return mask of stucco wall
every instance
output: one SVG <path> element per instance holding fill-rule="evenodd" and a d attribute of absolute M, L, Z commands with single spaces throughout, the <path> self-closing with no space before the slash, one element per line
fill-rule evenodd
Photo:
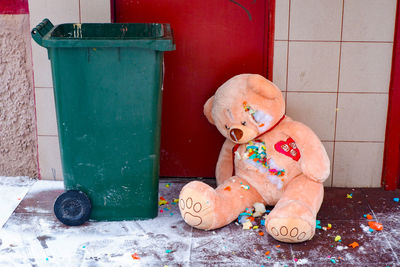
<path fill-rule="evenodd" d="M 32 70 L 30 42 L 29 15 L 24 14 L 22 15 L 0 15 L 0 175 L 11 176 L 21 176 L 38 177 L 37 154 L 36 127 L 34 96 L 32 77 Z"/>

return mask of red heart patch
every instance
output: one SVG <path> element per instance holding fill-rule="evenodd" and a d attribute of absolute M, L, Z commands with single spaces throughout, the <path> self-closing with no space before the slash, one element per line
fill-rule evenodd
<path fill-rule="evenodd" d="M 301 157 L 300 152 L 295 142 L 292 138 L 289 137 L 286 141 L 280 141 L 274 145 L 275 149 L 275 150 L 287 156 L 292 158 L 293 160 L 298 161 L 300 158 Z"/>

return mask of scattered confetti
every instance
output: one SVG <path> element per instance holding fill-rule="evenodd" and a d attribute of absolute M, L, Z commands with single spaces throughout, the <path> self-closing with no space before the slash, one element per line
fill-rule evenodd
<path fill-rule="evenodd" d="M 336 241 L 334 242 L 337 242 L 341 240 L 341 236 L 337 235 L 334 240 Z"/>
<path fill-rule="evenodd" d="M 264 236 L 264 232 L 260 231 L 258 234 L 261 236 Z"/>
<path fill-rule="evenodd" d="M 296 258 L 294 258 L 294 261 L 297 262 L 299 260 Z"/>
<path fill-rule="evenodd" d="M 243 224 L 243 229 L 248 230 L 252 228 L 253 226 L 250 220 L 248 220 L 244 223 Z"/>
<path fill-rule="evenodd" d="M 276 245 L 277 248 L 280 248 L 281 245 Z"/>
<path fill-rule="evenodd" d="M 171 184 L 172 183 L 168 183 L 164 186 L 168 188 L 169 188 Z"/>
<path fill-rule="evenodd" d="M 267 257 L 270 253 L 270 251 L 266 251 L 265 254 Z"/>
<path fill-rule="evenodd" d="M 399 202 L 399 198 L 394 198 L 392 199 L 396 202 Z"/>
<path fill-rule="evenodd" d="M 374 230 L 380 231 L 383 230 L 383 225 L 379 223 L 374 221 L 370 221 L 369 223 L 368 221 L 368 224 L 370 227 L 371 228 Z"/>
<path fill-rule="evenodd" d="M 332 259 L 329 260 L 333 263 L 336 263 L 336 260 L 332 258 Z"/>
<path fill-rule="evenodd" d="M 160 197 L 159 204 L 159 206 L 161 206 L 169 203 L 170 202 L 166 201 L 164 197 Z"/>
<path fill-rule="evenodd" d="M 172 252 L 173 251 L 168 249 L 165 251 L 167 254 Z"/>
<path fill-rule="evenodd" d="M 228 186 L 223 189 L 226 191 L 231 191 L 231 187 L 229 186 Z"/>
<path fill-rule="evenodd" d="M 352 198 L 352 194 L 347 194 L 347 198 L 351 199 Z"/>
<path fill-rule="evenodd" d="M 354 242 L 348 245 L 349 246 L 353 248 L 355 248 L 359 246 L 360 245 L 356 242 Z"/>
<path fill-rule="evenodd" d="M 241 185 L 242 188 L 246 190 L 249 190 L 250 188 L 250 186 L 248 185 Z"/>
<path fill-rule="evenodd" d="M 368 220 L 372 220 L 373 219 L 372 215 L 368 214 L 367 213 L 366 217 Z"/>
<path fill-rule="evenodd" d="M 141 258 L 136 254 L 138 253 L 134 253 L 130 256 L 135 260 L 139 260 Z"/>

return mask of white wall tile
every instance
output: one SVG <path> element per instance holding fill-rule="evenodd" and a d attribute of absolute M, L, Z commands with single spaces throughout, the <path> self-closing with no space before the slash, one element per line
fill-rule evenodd
<path fill-rule="evenodd" d="M 393 41 L 396 9 L 396 0 L 344 0 L 343 34 L 343 41 Z"/>
<path fill-rule="evenodd" d="M 339 93 L 337 122 L 336 135 L 336 140 L 343 141 L 384 141 L 385 137 L 386 120 L 387 114 L 388 98 L 388 94 L 361 94 Z"/>
<path fill-rule="evenodd" d="M 321 140 L 334 141 L 334 129 L 336 106 L 336 93 L 303 93 L 287 92 L 287 115 L 298 121 L 302 122 L 313 130 Z"/>
<path fill-rule="evenodd" d="M 289 0 L 277 0 L 275 6 L 275 39 L 282 40 L 288 40 L 288 30 L 289 10 Z"/>
<path fill-rule="evenodd" d="M 287 52 L 288 42 L 286 41 L 274 41 L 274 47 L 273 68 L 273 81 L 281 90 L 285 91 L 286 89 L 286 85 L 287 63 Z"/>
<path fill-rule="evenodd" d="M 328 178 L 324 183 L 324 186 L 327 187 L 331 187 L 332 177 L 332 173 L 333 163 L 332 158 L 333 160 L 333 147 L 334 143 L 332 142 L 325 142 L 325 141 L 321 143 L 324 145 L 324 146 L 330 160 L 330 174 Z"/>
<path fill-rule="evenodd" d="M 339 92 L 382 92 L 387 93 L 389 88 L 392 58 L 392 53 L 393 45 L 390 43 L 342 43 L 342 50 L 339 87 Z"/>
<path fill-rule="evenodd" d="M 342 187 L 380 187 L 381 178 L 384 143 L 368 143 L 362 142 L 358 143 L 354 142 L 336 142 L 335 147 L 335 160 L 333 174 L 333 186 Z"/>
<path fill-rule="evenodd" d="M 44 18 L 47 18 L 55 25 L 63 23 L 68 23 L 79 22 L 79 0 L 29 0 L 30 26 L 32 28 L 39 24 Z M 32 53 L 34 73 L 34 77 L 35 87 L 52 87 L 52 82 L 50 62 L 47 53 L 47 49 L 36 44 L 36 42 L 31 38 L 32 48 Z"/>
<path fill-rule="evenodd" d="M 56 116 L 53 88 L 36 88 L 35 92 L 37 119 L 37 125 L 38 135 L 58 135 Z"/>
<path fill-rule="evenodd" d="M 64 23 L 75 23 L 79 22 L 79 0 L 28 0 L 29 7 L 31 26 L 32 29 L 45 18 L 48 18 L 54 25 Z"/>
<path fill-rule="evenodd" d="M 288 78 L 288 91 L 324 91 L 337 92 L 339 57 L 340 42 L 297 42 L 291 41 L 289 44 L 289 55 Z"/>
<path fill-rule="evenodd" d="M 110 0 L 80 0 L 81 14 L 82 23 L 110 23 L 111 21 Z"/>
<path fill-rule="evenodd" d="M 39 160 L 39 164 L 41 179 L 50 180 L 63 180 L 63 176 L 62 171 L 60 154 L 58 137 L 54 136 L 38 136 Z"/>
<path fill-rule="evenodd" d="M 46 104 L 50 101 L 51 96 L 49 94 L 50 90 L 42 87 L 52 87 L 51 67 L 46 48 L 41 47 L 31 40 L 34 75 L 34 81 L 37 95 L 36 98 L 38 121 L 38 130 L 39 134 L 38 139 L 39 161 L 40 172 L 42 179 L 54 179 L 63 180 L 61 168 L 60 154 L 58 140 L 58 136 L 41 136 L 40 134 L 55 134 L 55 128 L 54 101 L 52 101 L 53 105 L 52 108 Z M 79 0 L 29 0 L 30 24 L 30 28 L 34 27 L 38 24 L 46 17 L 55 25 L 63 23 L 73 23 L 80 22 L 79 13 Z"/>
<path fill-rule="evenodd" d="M 342 14 L 342 0 L 291 0 L 290 17 L 290 32 L 289 36 L 290 40 L 313 40 L 336 41 L 340 41 Z"/>
<path fill-rule="evenodd" d="M 33 69 L 34 73 L 34 81 L 35 87 L 51 87 L 53 86 L 52 81 L 51 64 L 48 58 L 48 54 L 46 48 L 39 46 L 33 39 L 31 40 L 32 48 Z"/>

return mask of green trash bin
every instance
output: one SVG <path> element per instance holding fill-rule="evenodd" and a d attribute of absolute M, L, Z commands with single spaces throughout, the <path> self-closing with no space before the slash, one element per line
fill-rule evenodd
<path fill-rule="evenodd" d="M 158 202 L 159 154 L 163 72 L 163 52 L 175 50 L 170 24 L 103 23 L 63 24 L 54 26 L 47 18 L 31 31 L 34 40 L 40 45 L 47 48 L 51 64 L 65 189 L 83 192 L 90 199 L 91 211 L 90 218 L 94 220 L 127 220 L 152 218 L 157 216 Z M 71 198 L 60 200 L 57 209 L 71 220 L 83 217 L 82 213 L 87 213 L 83 206 L 89 203 L 81 202 L 73 193 Z"/>

